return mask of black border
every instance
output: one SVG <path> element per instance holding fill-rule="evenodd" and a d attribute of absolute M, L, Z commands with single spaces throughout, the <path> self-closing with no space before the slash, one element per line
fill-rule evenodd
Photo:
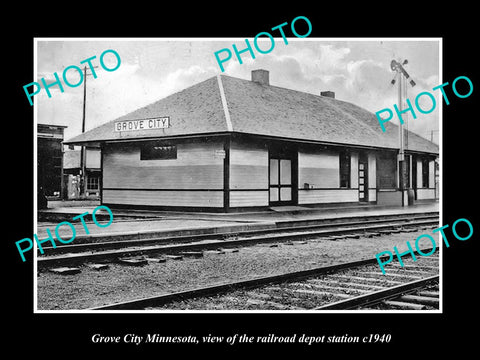
<path fill-rule="evenodd" d="M 28 350 L 33 356 L 47 354 L 52 358 L 76 355 L 97 355 L 106 351 L 111 355 L 151 354 L 163 358 L 172 349 L 176 356 L 186 352 L 208 352 L 212 358 L 224 352 L 237 354 L 241 351 L 266 350 L 269 355 L 294 348 L 298 356 L 307 352 L 316 357 L 334 354 L 340 357 L 348 351 L 377 356 L 389 356 L 394 352 L 402 352 L 406 356 L 416 357 L 422 353 L 436 357 L 446 350 L 466 352 L 473 350 L 477 340 L 476 323 L 469 321 L 476 312 L 476 298 L 472 288 L 477 284 L 478 216 L 476 190 L 477 136 L 476 127 L 479 79 L 476 52 L 477 21 L 474 8 L 467 5 L 441 4 L 424 9 L 399 3 L 367 6 L 363 3 L 349 4 L 315 4 L 310 8 L 287 3 L 268 7 L 262 12 L 258 5 L 244 3 L 213 6 L 184 4 L 184 9 L 176 9 L 172 6 L 128 4 L 128 10 L 121 4 L 107 4 L 103 10 L 100 5 L 75 4 L 69 13 L 67 7 L 33 3 L 15 13 L 20 15 L 14 23 L 5 21 L 6 47 L 17 56 L 3 57 L 8 80 L 4 96 L 15 101 L 5 104 L 10 116 L 4 119 L 4 134 L 14 135 L 4 143 L 5 154 L 4 165 L 14 179 L 14 189 L 5 193 L 3 198 L 6 235 L 2 244 L 8 268 L 4 275 L 8 282 L 4 285 L 6 348 L 18 354 Z M 473 237 L 465 242 L 453 240 L 450 247 L 443 252 L 444 268 L 443 278 L 444 314 L 356 314 L 276 315 L 244 314 L 240 315 L 212 314 L 185 315 L 167 314 L 92 315 L 88 314 L 34 314 L 32 297 L 33 279 L 32 258 L 28 256 L 25 264 L 21 262 L 13 242 L 33 234 L 33 111 L 26 101 L 22 86 L 33 79 L 33 37 L 149 37 L 209 36 L 216 37 L 253 37 L 257 34 L 300 15 L 308 17 L 313 25 L 312 37 L 443 37 L 443 79 L 451 84 L 457 76 L 468 76 L 474 84 L 474 93 L 467 99 L 458 99 L 446 88 L 451 104 L 443 107 L 443 224 L 451 224 L 459 218 L 469 218 L 475 229 Z M 91 336 L 96 333 L 111 335 L 161 333 L 168 335 L 227 335 L 244 332 L 252 336 L 270 334 L 283 335 L 300 334 L 317 335 L 387 333 L 393 336 L 389 344 L 376 344 L 264 345 L 245 344 L 236 346 L 223 344 L 196 346 L 163 345 L 139 346 L 119 344 L 101 345 L 91 343 Z M 76 21 L 64 21 L 71 15 Z"/>

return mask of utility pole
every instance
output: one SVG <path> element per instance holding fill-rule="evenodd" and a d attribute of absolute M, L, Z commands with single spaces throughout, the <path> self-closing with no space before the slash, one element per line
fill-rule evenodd
<path fill-rule="evenodd" d="M 80 166 L 81 170 L 80 187 L 80 197 L 84 196 L 86 192 L 85 176 L 86 170 L 86 149 L 83 145 L 81 147 Z M 86 88 L 87 76 L 94 74 L 87 74 L 87 65 L 84 68 L 84 79 L 83 104 L 82 128 L 82 133 L 86 132 L 85 131 L 86 109 Z M 98 66 L 94 66 L 93 68 L 98 68 Z"/>
<path fill-rule="evenodd" d="M 403 125 L 403 121 L 400 121 L 399 128 L 399 153 L 398 157 L 399 171 L 399 188 L 402 194 L 402 206 L 406 205 L 405 204 L 405 199 L 406 183 L 408 182 L 407 175 L 407 165 L 405 161 L 405 137 Z M 407 86 L 406 81 L 411 77 L 405 70 L 403 66 L 404 65 L 408 64 L 408 60 L 404 60 L 402 64 L 401 64 L 395 60 L 391 60 L 391 70 L 396 71 L 398 78 L 398 109 L 400 114 L 403 114 L 403 104 L 404 102 L 402 90 L 404 91 L 405 95 L 405 100 L 407 97 Z M 413 80 L 409 80 L 410 84 L 413 88 L 416 84 Z M 395 84 L 395 79 L 390 83 Z M 401 83 L 405 83 L 404 85 Z"/>

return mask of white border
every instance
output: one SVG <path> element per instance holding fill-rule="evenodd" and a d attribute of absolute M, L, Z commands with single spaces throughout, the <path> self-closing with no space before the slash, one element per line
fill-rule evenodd
<path fill-rule="evenodd" d="M 33 314 L 69 314 L 73 313 L 78 314 L 154 314 L 229 314 L 233 313 L 244 314 L 307 314 L 311 315 L 318 314 L 403 314 L 443 314 L 443 242 L 439 232 L 439 277 L 440 305 L 438 310 L 81 310 L 38 310 L 37 275 L 37 243 L 32 249 L 33 253 L 33 275 L 34 279 L 33 300 Z M 34 56 L 34 82 L 38 78 L 37 65 L 38 56 L 37 45 L 39 41 L 155 41 L 188 41 L 192 42 L 201 41 L 244 41 L 244 38 L 221 37 L 217 38 L 114 38 L 54 37 L 50 38 L 40 37 L 33 38 Z M 383 37 L 359 38 L 341 38 L 336 37 L 330 38 L 293 38 L 287 37 L 288 41 L 383 41 L 387 42 L 394 41 L 438 41 L 439 47 L 438 59 L 439 63 L 439 74 L 440 84 L 443 84 L 443 37 L 419 38 L 388 38 Z M 439 193 L 439 203 L 440 227 L 443 226 L 443 124 L 443 101 L 439 100 L 439 119 Z M 37 195 L 37 127 L 38 121 L 37 102 L 35 101 L 33 106 L 34 118 L 34 144 L 33 155 L 34 177 L 33 194 Z M 33 211 L 34 233 L 37 234 L 37 196 L 34 196 L 33 202 L 34 206 Z M 282 39 L 280 36 L 274 39 Z"/>

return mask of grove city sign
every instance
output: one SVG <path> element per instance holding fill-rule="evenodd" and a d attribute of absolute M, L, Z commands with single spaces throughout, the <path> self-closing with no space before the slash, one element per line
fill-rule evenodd
<path fill-rule="evenodd" d="M 146 119 L 136 120 L 132 120 L 118 121 L 114 123 L 114 129 L 116 132 L 125 131 L 131 131 L 146 130 L 159 129 L 170 128 L 170 117 L 161 117 L 159 118 Z"/>

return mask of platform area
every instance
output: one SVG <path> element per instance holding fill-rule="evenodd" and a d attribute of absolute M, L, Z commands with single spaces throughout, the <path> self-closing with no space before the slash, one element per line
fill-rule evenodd
<path fill-rule="evenodd" d="M 395 206 L 361 205 L 346 207 L 327 207 L 315 208 L 294 206 L 282 207 L 276 207 L 261 211 L 224 213 L 161 211 L 151 211 L 122 209 L 122 210 L 113 209 L 114 219 L 108 227 L 103 228 L 87 222 L 90 235 L 86 234 L 80 220 L 71 220 L 76 216 L 86 212 L 91 213 L 101 203 L 97 202 L 62 202 L 49 202 L 49 208 L 38 211 L 37 233 L 39 237 L 46 235 L 46 228 L 50 229 L 52 233 L 59 222 L 68 221 L 75 225 L 78 237 L 140 237 L 171 236 L 176 234 L 229 232 L 242 231 L 249 229 L 272 228 L 281 222 L 321 221 L 323 219 L 336 219 L 367 216 L 376 216 L 419 213 L 438 212 L 440 207 L 438 202 L 401 207 Z M 64 231 L 68 239 L 71 235 L 71 231 L 66 227 L 60 231 Z M 103 210 L 99 210 L 97 214 L 109 215 Z"/>

